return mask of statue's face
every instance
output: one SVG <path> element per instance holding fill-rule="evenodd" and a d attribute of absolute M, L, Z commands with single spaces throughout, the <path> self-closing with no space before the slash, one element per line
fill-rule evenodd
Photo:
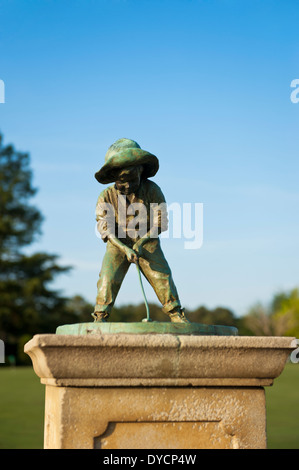
<path fill-rule="evenodd" d="M 115 182 L 117 189 L 123 194 L 127 195 L 133 193 L 137 191 L 140 185 L 142 170 L 142 165 L 121 170 Z"/>

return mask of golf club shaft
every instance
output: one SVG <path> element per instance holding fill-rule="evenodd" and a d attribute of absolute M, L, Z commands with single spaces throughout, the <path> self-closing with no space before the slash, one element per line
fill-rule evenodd
<path fill-rule="evenodd" d="M 150 320 L 149 308 L 145 293 L 142 281 L 140 269 L 138 263 L 136 263 L 136 266 L 138 274 L 141 287 L 143 295 L 146 308 L 147 317 L 147 321 L 151 321 Z"/>

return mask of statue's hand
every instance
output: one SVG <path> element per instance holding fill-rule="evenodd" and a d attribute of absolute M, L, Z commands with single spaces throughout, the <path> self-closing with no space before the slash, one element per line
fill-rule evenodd
<path fill-rule="evenodd" d="M 141 243 L 136 242 L 133 246 L 133 249 L 135 253 L 137 253 L 138 256 L 142 256 L 143 251 L 143 247 Z"/>
<path fill-rule="evenodd" d="M 125 248 L 125 253 L 127 258 L 129 262 L 137 264 L 138 262 L 138 254 L 132 249 L 128 247 Z"/>

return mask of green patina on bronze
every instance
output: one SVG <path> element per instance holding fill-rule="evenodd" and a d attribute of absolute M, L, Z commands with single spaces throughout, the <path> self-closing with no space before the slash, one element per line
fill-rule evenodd
<path fill-rule="evenodd" d="M 141 149 L 138 143 L 130 139 L 123 138 L 118 140 L 110 146 L 105 156 L 105 163 L 101 169 L 94 175 L 97 181 L 103 184 L 107 184 L 115 182 L 115 171 L 132 166 L 142 165 L 143 169 L 144 177 L 148 178 L 154 176 L 157 172 L 159 168 L 159 162 L 158 158 L 149 152 Z"/>
<path fill-rule="evenodd" d="M 140 271 L 151 285 L 162 305 L 163 312 L 168 315 L 172 322 L 189 323 L 184 314 L 171 271 L 160 245 L 159 234 L 168 228 L 167 214 L 160 209 L 161 205 L 165 208 L 166 202 L 160 187 L 147 178 L 155 175 L 159 167 L 159 162 L 156 156 L 142 149 L 136 142 L 129 139 L 118 139 L 108 150 L 103 167 L 94 175 L 100 183 L 116 182 L 101 193 L 98 199 L 96 209 L 96 217 L 98 224 L 98 230 L 103 240 L 107 245 L 97 286 L 96 304 L 94 310 L 93 316 L 96 322 L 103 322 L 109 317 L 124 278 L 131 264 L 135 263 Z M 142 225 L 146 230 L 136 235 L 136 231 L 130 229 L 130 223 L 132 216 L 127 209 L 134 204 L 140 204 L 144 209 Z M 107 218 L 107 206 L 112 207 L 111 218 Z M 121 212 L 125 214 L 124 218 L 120 216 Z M 154 204 L 156 212 L 152 212 Z M 142 283 L 140 276 L 138 280 Z"/>
<path fill-rule="evenodd" d="M 207 335 L 230 336 L 234 336 L 238 335 L 238 331 L 235 327 L 231 327 L 222 325 L 207 325 L 195 323 L 190 323 L 186 324 L 182 323 L 162 322 L 156 322 L 154 321 L 149 323 L 139 322 L 129 322 L 125 323 L 117 322 L 96 322 L 65 325 L 58 327 L 55 334 L 66 335 L 72 334 L 75 335 L 98 334 L 163 334 L 186 335 Z"/>
<path fill-rule="evenodd" d="M 96 217 L 98 225 L 98 230 L 103 240 L 107 245 L 97 286 L 96 304 L 93 313 L 94 323 L 85 323 L 69 325 L 63 325 L 57 328 L 56 333 L 80 335 L 91 334 L 159 334 L 192 335 L 238 335 L 237 328 L 221 325 L 207 325 L 189 322 L 184 313 L 172 275 L 171 271 L 160 245 L 159 234 L 168 228 L 167 208 L 166 213 L 160 208 L 166 206 L 165 198 L 159 186 L 147 178 L 155 175 L 159 167 L 159 162 L 156 156 L 142 149 L 136 142 L 129 139 L 119 139 L 108 149 L 103 167 L 94 175 L 101 184 L 116 183 L 102 191 L 98 199 L 96 209 Z M 126 323 L 106 322 L 111 312 L 123 280 L 129 268 L 132 263 L 136 265 L 140 284 L 146 307 L 146 318 L 141 322 L 130 322 Z M 141 273 L 151 285 L 162 305 L 163 312 L 168 315 L 170 322 L 157 322 L 151 320 L 148 305 L 143 286 Z M 131 212 L 126 209 L 134 203 L 142 204 L 145 209 L 141 220 L 144 229 L 144 233 L 129 232 Z M 159 207 L 153 215 L 151 211 L 153 205 Z M 107 206 L 111 208 L 110 219 L 107 215 Z M 120 215 L 123 208 L 126 215 L 124 219 Z"/>

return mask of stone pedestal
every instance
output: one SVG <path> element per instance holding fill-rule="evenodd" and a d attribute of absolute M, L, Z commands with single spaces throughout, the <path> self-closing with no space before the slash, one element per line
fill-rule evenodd
<path fill-rule="evenodd" d="M 167 449 L 266 448 L 266 411 L 264 387 L 272 385 L 274 379 L 281 374 L 288 356 L 297 346 L 295 338 L 283 337 L 198 336 L 163 334 L 106 334 L 64 335 L 36 335 L 25 346 L 25 351 L 32 359 L 34 370 L 46 387 L 44 448 L 49 449 Z"/>

